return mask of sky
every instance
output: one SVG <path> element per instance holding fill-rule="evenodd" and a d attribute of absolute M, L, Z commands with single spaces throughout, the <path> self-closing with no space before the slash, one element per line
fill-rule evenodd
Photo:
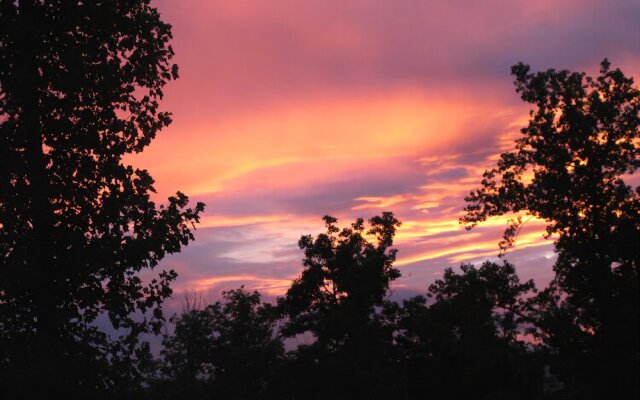
<path fill-rule="evenodd" d="M 402 297 L 422 292 L 449 267 L 495 259 L 506 219 L 491 220 L 468 232 L 458 223 L 469 191 L 478 187 L 483 171 L 493 166 L 499 154 L 509 149 L 528 119 L 529 108 L 515 92 L 509 67 L 522 60 L 536 70 L 555 68 L 595 73 L 605 56 L 628 75 L 640 78 L 640 0 L 509 1 L 505 0 L 347 0 L 154 0 L 164 20 L 173 25 L 175 60 L 181 77 L 167 86 L 162 106 L 173 113 L 173 124 L 161 132 L 148 149 L 129 160 L 137 167 L 148 169 L 155 179 L 159 200 L 181 190 L 194 201 L 206 202 L 206 212 L 195 233 L 196 240 L 178 254 L 167 257 L 160 266 L 180 273 L 173 287 L 176 294 L 198 291 L 208 302 L 220 298 L 220 291 L 245 286 L 271 297 L 281 295 L 302 270 L 302 253 L 296 244 L 301 235 L 321 233 L 325 213 L 338 218 L 339 225 L 346 226 L 357 217 L 367 218 L 392 210 L 403 223 L 394 243 L 399 252 L 396 264 L 403 276 L 392 285 L 394 296 Z M 523 279 L 533 278 L 542 286 L 552 278 L 553 242 L 542 237 L 544 224 L 531 220 L 519 235 L 516 245 L 507 255 Z"/>

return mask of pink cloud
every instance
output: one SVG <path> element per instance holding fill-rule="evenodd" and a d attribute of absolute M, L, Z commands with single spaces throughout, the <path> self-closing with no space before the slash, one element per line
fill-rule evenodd
<path fill-rule="evenodd" d="M 410 288 L 425 287 L 444 266 L 495 256 L 504 221 L 494 221 L 468 233 L 457 223 L 467 192 L 479 184 L 482 172 L 494 163 L 499 152 L 509 148 L 528 117 L 528 108 L 513 91 L 508 67 L 521 60 L 538 69 L 552 67 L 594 71 L 605 55 L 631 75 L 640 73 L 638 45 L 640 3 L 591 0 L 516 2 L 508 0 L 374 1 L 330 1 L 156 0 L 164 19 L 174 25 L 176 58 L 182 77 L 169 85 L 163 107 L 174 112 L 174 122 L 146 151 L 130 160 L 150 170 L 162 198 L 178 188 L 209 205 L 195 243 L 179 255 L 167 260 L 167 265 L 175 264 L 181 276 L 177 287 L 183 291 L 195 286 L 209 291 L 243 284 L 275 294 L 299 273 L 301 255 L 295 246 L 298 236 L 322 230 L 321 215 L 332 212 L 345 225 L 357 216 L 367 217 L 390 208 L 406 223 L 398 233 L 399 263 L 404 275 L 397 287 Z M 550 242 L 540 238 L 540 224 L 531 224 L 510 256 L 526 276 L 548 281 L 553 257 Z"/>

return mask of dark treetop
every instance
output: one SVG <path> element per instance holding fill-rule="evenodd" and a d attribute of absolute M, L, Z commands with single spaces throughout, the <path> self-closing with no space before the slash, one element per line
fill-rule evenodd
<path fill-rule="evenodd" d="M 147 0 L 61 1 L 0 1 L 0 269 L 0 370 L 3 375 L 12 374 L 23 379 L 40 374 L 44 387 L 61 388 L 78 385 L 88 390 L 114 386 L 118 378 L 101 376 L 104 364 L 122 362 L 119 369 L 123 376 L 138 373 L 127 361 L 140 360 L 140 344 L 131 338 L 149 330 L 157 330 L 162 319 L 159 305 L 171 292 L 169 284 L 177 274 L 163 271 L 146 286 L 137 274 L 140 270 L 155 267 L 167 253 L 177 252 L 193 238 L 191 229 L 204 205 L 187 208 L 188 198 L 180 193 L 169 199 L 168 204 L 159 206 L 150 199 L 153 181 L 148 173 L 122 163 L 123 155 L 143 151 L 160 129 L 171 123 L 170 114 L 158 110 L 164 84 L 177 77 L 177 67 L 172 63 L 171 30 Z M 131 336 L 111 343 L 94 325 L 99 316 L 108 317 L 114 327 Z M 150 316 L 132 319 L 134 311 Z"/>
<path fill-rule="evenodd" d="M 592 78 L 583 73 L 549 70 L 532 74 L 527 65 L 519 64 L 513 67 L 516 89 L 525 101 L 534 105 L 528 126 L 522 129 L 522 136 L 516 141 L 515 150 L 502 154 L 496 167 L 485 172 L 481 187 L 467 197 L 466 215 L 460 219 L 470 228 L 492 216 L 513 213 L 517 215 L 504 233 L 503 249 L 512 244 L 523 222 L 522 215 L 531 215 L 547 221 L 547 234 L 555 234 L 558 259 L 554 267 L 556 276 L 549 290 L 544 293 L 544 307 L 557 310 L 547 314 L 559 335 L 547 339 L 555 342 L 574 363 L 568 370 L 583 371 L 580 386 L 591 396 L 623 398 L 633 385 L 637 394 L 639 301 L 638 269 L 640 264 L 640 186 L 634 189 L 626 184 L 622 177 L 636 172 L 640 164 L 640 91 L 634 85 L 633 79 L 624 75 L 619 69 L 611 70 L 609 61 L 603 60 L 599 76 Z M 558 329 L 559 315 L 569 326 Z"/>

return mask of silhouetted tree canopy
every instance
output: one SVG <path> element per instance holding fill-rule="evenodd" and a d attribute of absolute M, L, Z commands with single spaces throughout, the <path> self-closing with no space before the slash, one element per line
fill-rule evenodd
<path fill-rule="evenodd" d="M 450 309 L 446 312 L 451 320 L 457 320 L 459 324 L 466 325 L 471 329 L 481 330 L 486 329 L 491 332 L 490 336 L 498 336 L 508 341 L 516 341 L 518 333 L 522 332 L 520 325 L 529 322 L 527 317 L 523 316 L 526 311 L 524 296 L 531 294 L 535 289 L 532 279 L 522 284 L 513 265 L 507 262 L 500 265 L 490 262 L 486 262 L 478 268 L 468 264 L 461 265 L 461 274 L 456 273 L 452 268 L 446 268 L 443 277 L 435 281 L 429 288 L 427 296 L 436 300 L 435 304 L 430 308 L 434 309 L 440 307 Z"/>
<path fill-rule="evenodd" d="M 304 269 L 299 278 L 295 280 L 279 304 L 285 317 L 282 333 L 286 338 L 305 333 L 312 333 L 316 342 L 299 347 L 285 375 L 291 378 L 283 396 L 297 398 L 319 398 L 324 396 L 324 391 L 316 386 L 320 382 L 331 382 L 333 398 L 381 398 L 393 395 L 394 382 L 388 369 L 392 342 L 392 329 L 386 329 L 379 314 L 391 282 L 401 275 L 393 265 L 397 251 L 392 248 L 394 235 L 400 223 L 390 211 L 370 219 L 368 228 L 362 219 L 357 219 L 350 227 L 341 229 L 336 224 L 337 220 L 329 216 L 324 217 L 326 232 L 313 237 L 309 235 L 301 237 L 299 244 L 305 255 L 303 262 Z"/>
<path fill-rule="evenodd" d="M 284 331 L 286 335 L 294 335 L 310 331 L 322 342 L 330 346 L 337 345 L 344 342 L 353 328 L 365 325 L 370 319 L 375 306 L 381 305 L 391 282 L 400 276 L 399 271 L 392 266 L 396 255 L 396 250 L 391 248 L 396 229 L 401 223 L 389 212 L 369 219 L 370 229 L 365 228 L 364 220 L 358 219 L 348 228 L 339 229 L 336 225 L 337 219 L 329 216 L 324 217 L 327 231 L 314 238 L 310 235 L 303 236 L 298 243 L 305 255 L 303 262 L 304 269 L 300 277 L 293 282 L 282 304 L 289 321 Z"/>
<path fill-rule="evenodd" d="M 183 312 L 179 315 L 175 315 L 168 320 L 175 326 L 171 334 L 167 333 L 163 334 L 161 357 L 158 363 L 158 371 L 160 375 L 153 383 L 154 398 L 171 399 L 181 397 L 187 397 L 195 399 L 207 397 L 206 379 L 211 375 L 211 368 L 209 364 L 212 336 L 214 328 L 211 314 L 204 309 L 198 294 L 194 293 L 193 297 L 186 296 Z M 165 384 L 167 379 L 172 380 L 170 385 Z"/>
<path fill-rule="evenodd" d="M 224 302 L 217 301 L 203 309 L 190 309 L 172 319 L 175 324 L 175 331 L 170 335 L 164 336 L 161 369 L 165 377 L 172 379 L 177 383 L 177 387 L 160 383 L 156 389 L 160 395 L 162 391 L 164 398 L 200 398 L 257 399 L 266 397 L 269 379 L 273 375 L 284 352 L 283 344 L 274 331 L 278 315 L 273 306 L 267 303 L 262 303 L 258 292 L 248 292 L 241 288 L 222 293 Z"/>
<path fill-rule="evenodd" d="M 582 388 L 584 396 L 596 398 L 636 396 L 638 392 L 638 323 L 640 315 L 638 307 L 638 268 L 640 261 L 640 189 L 627 186 L 623 175 L 635 173 L 640 165 L 640 92 L 632 80 L 605 60 L 601 65 L 599 76 L 592 78 L 583 73 L 549 70 L 532 74 L 525 64 L 515 65 L 512 70 L 517 90 L 525 101 L 534 105 L 528 126 L 522 129 L 522 136 L 516 141 L 515 150 L 502 154 L 496 167 L 486 172 L 480 188 L 467 197 L 466 215 L 460 220 L 470 228 L 492 216 L 514 213 L 518 215 L 505 232 L 504 249 L 512 243 L 527 214 L 547 221 L 547 234 L 556 236 L 557 261 L 554 267 L 557 276 L 551 286 L 539 300 L 547 303 L 541 306 L 553 312 L 545 316 L 546 324 L 557 325 L 548 319 L 557 315 L 574 327 L 569 335 L 567 323 L 553 340 L 567 356 L 578 375 L 576 386 Z"/>
<path fill-rule="evenodd" d="M 640 167 L 640 92 L 632 80 L 603 60 L 598 77 L 553 69 L 533 74 L 524 63 L 512 67 L 517 93 L 535 108 L 514 149 L 501 155 L 495 168 L 485 172 L 480 188 L 470 193 L 462 221 L 469 229 L 493 216 L 513 215 L 500 244 L 503 251 L 513 244 L 527 216 L 547 221 L 547 234 L 556 238 L 555 280 L 539 292 L 531 281 L 521 282 L 512 264 L 462 265 L 459 271 L 450 268 L 421 295 L 396 303 L 388 298 L 392 282 L 400 277 L 393 242 L 400 223 L 390 211 L 339 229 L 336 218 L 324 216 L 326 233 L 302 236 L 298 244 L 304 255 L 302 271 L 275 305 L 262 302 L 260 294 L 240 288 L 222 293 L 223 299 L 203 308 L 191 305 L 170 320 L 175 329 L 165 330 L 159 359 L 154 359 L 144 335 L 160 334 L 165 322 L 161 307 L 177 274 L 172 270 L 149 275 L 165 256 L 179 251 L 190 242 L 204 205 L 189 206 L 188 198 L 179 191 L 164 204 L 154 202 L 154 182 L 148 172 L 125 164 L 124 157 L 142 151 L 172 119 L 160 106 L 164 86 L 179 75 L 172 61 L 171 30 L 148 0 L 43 1 L 35 0 L 1 1 L 0 11 L 0 398 L 305 399 L 471 399 L 636 399 L 638 394 L 639 335 L 640 189 L 628 186 L 624 179 Z"/>
<path fill-rule="evenodd" d="M 179 192 L 160 207 L 152 201 L 153 181 L 148 172 L 124 164 L 124 155 L 142 151 L 161 129 L 171 122 L 170 115 L 158 109 L 165 83 L 177 77 L 177 67 L 172 63 L 171 30 L 147 0 L 45 1 L 0 1 L 0 255 L 2 259 L 0 279 L 0 370 L 1 390 L 25 392 L 38 388 L 52 397 L 76 393 L 107 395 L 110 390 L 124 389 L 140 374 L 141 363 L 148 358 L 147 346 L 138 340 L 140 333 L 158 331 L 163 321 L 160 304 L 171 292 L 169 284 L 177 275 L 172 271 L 163 271 L 147 285 L 137 273 L 156 266 L 166 254 L 175 252 L 194 238 L 191 231 L 204 205 L 187 208 L 188 198 Z M 111 341 L 95 324 L 109 321 L 122 337 Z"/>
<path fill-rule="evenodd" d="M 407 390 L 412 394 L 408 398 L 420 398 L 421 393 L 429 393 L 435 398 L 462 399 L 472 398 L 481 399 L 511 398 L 528 399 L 538 398 L 541 392 L 541 369 L 531 349 L 521 338 L 529 322 L 526 313 L 526 296 L 533 294 L 534 286 L 532 281 L 521 283 L 512 264 L 506 263 L 500 265 L 486 261 L 481 267 L 476 268 L 472 265 L 462 265 L 460 274 L 450 268 L 446 269 L 442 278 L 435 281 L 429 288 L 426 296 L 420 296 L 404 301 L 397 313 L 397 345 L 402 353 L 402 375 L 408 378 Z"/>

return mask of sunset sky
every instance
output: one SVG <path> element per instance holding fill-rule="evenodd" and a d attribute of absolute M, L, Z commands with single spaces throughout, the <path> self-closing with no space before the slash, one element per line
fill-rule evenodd
<path fill-rule="evenodd" d="M 458 224 L 467 192 L 478 186 L 483 171 L 492 166 L 500 152 L 509 148 L 527 121 L 529 108 L 514 91 L 509 67 L 521 60 L 536 70 L 551 68 L 595 72 L 604 56 L 628 75 L 640 77 L 640 0 L 575 0 L 553 1 L 462 0 L 342 1 L 312 0 L 159 0 L 152 2 L 173 27 L 175 59 L 180 68 L 180 79 L 168 85 L 162 107 L 172 112 L 175 120 L 133 163 L 152 172 L 160 196 L 165 198 L 177 190 L 207 204 L 206 214 L 196 232 L 196 242 L 163 262 L 163 267 L 176 269 L 180 276 L 174 287 L 175 291 L 199 290 L 208 301 L 218 298 L 220 290 L 246 285 L 270 296 L 281 294 L 301 271 L 302 254 L 296 245 L 300 235 L 322 231 L 322 215 L 331 214 L 344 226 L 360 215 L 366 219 L 389 209 L 404 223 L 397 236 L 398 265 L 403 275 L 394 285 L 396 296 L 421 292 L 447 267 L 496 257 L 505 219 L 492 221 L 468 232 Z M 548 282 L 554 256 L 552 242 L 541 238 L 541 224 L 531 221 L 507 258 L 516 264 L 521 277 Z"/>

